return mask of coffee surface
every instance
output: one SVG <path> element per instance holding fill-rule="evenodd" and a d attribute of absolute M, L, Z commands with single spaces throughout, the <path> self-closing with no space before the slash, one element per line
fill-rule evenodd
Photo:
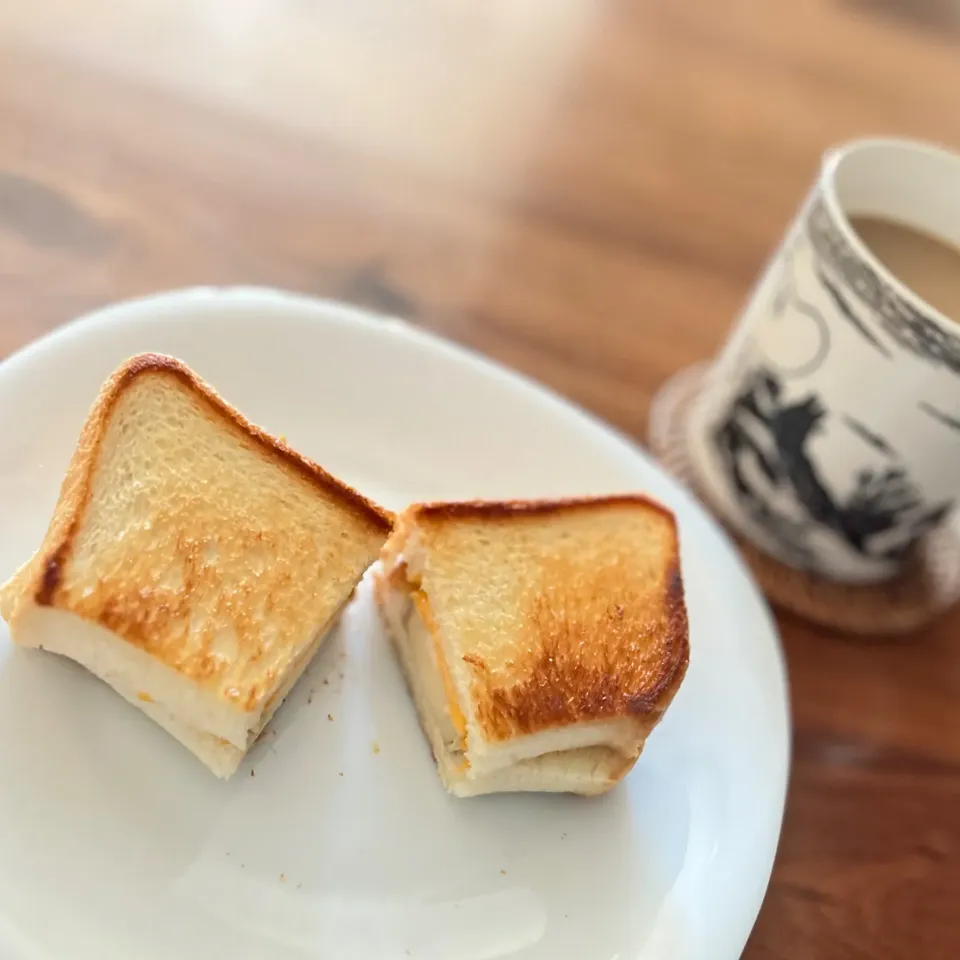
<path fill-rule="evenodd" d="M 850 224 L 866 246 L 895 277 L 921 298 L 954 322 L 960 323 L 960 249 L 948 242 L 908 225 L 878 216 L 866 215 L 855 215 L 850 218 Z"/>

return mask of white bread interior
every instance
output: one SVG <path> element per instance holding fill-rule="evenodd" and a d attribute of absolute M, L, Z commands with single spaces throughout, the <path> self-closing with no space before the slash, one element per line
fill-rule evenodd
<path fill-rule="evenodd" d="M 526 735 L 501 743 L 492 743 L 479 734 L 477 726 L 468 724 L 468 729 L 471 733 L 469 756 L 471 766 L 477 776 L 511 767 L 517 763 L 560 751 L 603 747 L 632 761 L 636 759 L 642 746 L 636 735 L 636 725 L 627 718 L 594 722 L 583 722 L 577 725 Z"/>
<path fill-rule="evenodd" d="M 600 746 L 553 752 L 506 767 L 487 774 L 468 776 L 463 771 L 455 771 L 447 782 L 448 789 L 456 796 L 465 798 L 493 793 L 524 792 L 568 793 L 589 796 L 602 794 L 614 787 L 632 767 L 636 758 L 626 761 L 619 752 Z"/>

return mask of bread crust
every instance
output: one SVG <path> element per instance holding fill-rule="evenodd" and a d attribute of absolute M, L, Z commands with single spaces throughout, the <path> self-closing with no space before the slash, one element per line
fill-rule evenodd
<path fill-rule="evenodd" d="M 496 501 L 475 500 L 450 502 L 436 501 L 413 504 L 403 511 L 403 518 L 414 523 L 419 518 L 430 519 L 476 518 L 483 519 L 515 518 L 528 515 L 539 515 L 627 505 L 649 508 L 668 518 L 671 522 L 675 521 L 673 513 L 658 501 L 640 493 L 621 493 L 588 497 L 573 497 L 554 499 L 516 499 Z"/>

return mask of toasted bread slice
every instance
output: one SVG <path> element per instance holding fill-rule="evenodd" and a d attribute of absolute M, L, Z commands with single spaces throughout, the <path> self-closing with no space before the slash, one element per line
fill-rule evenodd
<path fill-rule="evenodd" d="M 229 775 L 302 672 L 391 530 L 392 516 L 246 420 L 177 359 L 149 354 L 130 359 L 104 384 L 84 426 L 41 548 L 0 591 L 0 609 L 17 644 L 49 649 L 78 661 L 155 719 L 223 777 Z"/>
<path fill-rule="evenodd" d="M 383 551 L 376 594 L 446 786 L 459 796 L 502 790 L 554 790 L 596 794 L 610 788 L 632 768 L 650 732 L 662 716 L 683 680 L 690 653 L 675 521 L 670 511 L 639 495 L 576 500 L 534 502 L 417 504 L 404 511 Z"/>

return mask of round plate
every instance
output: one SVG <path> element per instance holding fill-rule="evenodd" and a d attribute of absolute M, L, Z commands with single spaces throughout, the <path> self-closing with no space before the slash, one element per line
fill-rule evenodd
<path fill-rule="evenodd" d="M 144 350 L 177 354 L 252 419 L 391 509 L 419 499 L 540 497 L 641 490 L 660 498 L 678 513 L 691 632 L 691 664 L 680 693 L 627 781 L 601 799 L 513 794 L 458 801 L 443 791 L 365 583 L 337 629 L 232 781 L 220 783 L 176 741 L 67 659 L 12 648 L 4 628 L 0 636 L 0 957 L 183 960 L 208 957 L 340 960 L 542 958 L 734 958 L 740 955 L 766 889 L 780 829 L 788 766 L 788 711 L 783 661 L 770 614 L 730 543 L 694 501 L 641 451 L 568 403 L 512 373 L 406 325 L 327 303 L 262 290 L 188 290 L 122 304 L 67 326 L 0 365 L 0 575 L 6 576 L 38 546 L 84 417 L 102 380 L 127 356 Z"/>

